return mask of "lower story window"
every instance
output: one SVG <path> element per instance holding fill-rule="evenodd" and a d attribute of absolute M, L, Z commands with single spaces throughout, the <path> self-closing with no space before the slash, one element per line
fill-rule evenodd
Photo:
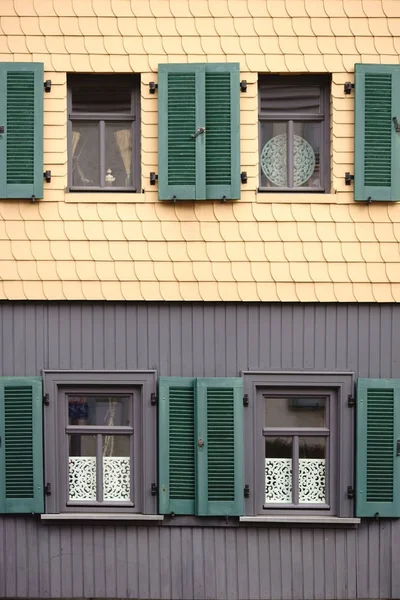
<path fill-rule="evenodd" d="M 263 430 L 265 441 L 265 506 L 302 507 L 329 508 L 329 502 L 327 481 L 329 477 L 330 467 L 327 460 L 330 441 L 330 431 L 328 425 L 328 418 L 330 405 L 328 397 L 298 396 L 283 396 L 273 397 L 265 394 L 265 426 Z"/>
<path fill-rule="evenodd" d="M 45 413 L 45 478 L 51 485 L 51 493 L 46 499 L 46 512 L 89 512 L 94 511 L 156 513 L 156 499 L 152 491 L 152 483 L 156 481 L 156 408 L 147 400 L 156 389 L 156 372 L 114 372 L 110 373 L 70 372 L 66 373 L 49 371 L 44 374 L 45 389 L 49 391 L 49 403 Z"/>

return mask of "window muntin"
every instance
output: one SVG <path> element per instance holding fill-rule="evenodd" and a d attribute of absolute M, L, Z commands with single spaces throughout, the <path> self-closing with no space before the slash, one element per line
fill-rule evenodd
<path fill-rule="evenodd" d="M 259 191 L 308 191 L 329 192 L 329 79 L 325 77 L 299 77 L 267 76 L 260 76 L 259 91 L 259 138 L 260 142 L 259 159 L 259 174 L 260 184 Z"/>
<path fill-rule="evenodd" d="M 139 81 L 136 75 L 72 75 L 69 79 L 68 103 L 69 111 L 69 186 L 70 190 L 91 191 L 135 191 L 140 188 L 140 155 Z"/>
<path fill-rule="evenodd" d="M 265 491 L 264 508 L 280 506 L 295 508 L 313 507 L 318 508 L 329 508 L 329 490 L 330 466 L 328 461 L 330 442 L 331 403 L 327 397 L 286 395 L 282 396 L 270 396 L 264 393 L 265 411 L 265 426 L 262 431 L 265 441 Z"/>

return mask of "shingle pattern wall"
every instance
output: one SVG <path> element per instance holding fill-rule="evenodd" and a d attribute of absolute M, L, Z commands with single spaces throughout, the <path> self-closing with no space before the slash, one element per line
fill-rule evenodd
<path fill-rule="evenodd" d="M 45 199 L 34 204 L 27 201 L 0 201 L 0 299 L 271 301 L 350 301 L 383 302 L 400 301 L 400 204 L 358 204 L 353 201 L 352 187 L 344 185 L 344 172 L 354 172 L 354 98 L 343 93 L 343 83 L 353 80 L 354 63 L 400 63 L 400 1 L 392 0 L 0 0 L 0 61 L 42 61 L 53 84 L 51 94 L 45 94 L 45 169 L 52 170 L 52 182 L 45 185 Z M 240 202 L 159 203 L 156 188 L 149 184 L 149 173 L 157 170 L 157 96 L 149 93 L 148 82 L 156 81 L 159 62 L 207 62 L 238 61 L 241 66 L 241 78 L 248 81 L 248 91 L 241 95 L 241 169 L 248 172 L 248 184 L 243 184 Z M 142 194 L 66 194 L 67 177 L 66 76 L 70 72 L 137 72 L 141 74 Z M 258 73 L 332 73 L 331 136 L 332 194 L 258 194 Z"/>

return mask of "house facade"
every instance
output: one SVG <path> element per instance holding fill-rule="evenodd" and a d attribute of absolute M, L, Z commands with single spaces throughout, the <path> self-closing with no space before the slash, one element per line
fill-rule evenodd
<path fill-rule="evenodd" d="M 400 598 L 400 307 L 400 3 L 391 0 L 1 0 L 0 13 L 0 598 L 303 600 Z"/>

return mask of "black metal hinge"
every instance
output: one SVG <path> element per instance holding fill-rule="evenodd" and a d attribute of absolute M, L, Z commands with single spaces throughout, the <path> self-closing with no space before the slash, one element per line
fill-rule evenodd
<path fill-rule="evenodd" d="M 241 92 L 247 92 L 247 80 L 242 80 L 240 83 L 240 88 Z"/>
<path fill-rule="evenodd" d="M 247 483 L 244 487 L 244 496 L 245 498 L 249 498 L 250 496 L 250 488 L 248 484 Z"/>
<path fill-rule="evenodd" d="M 154 82 L 149 82 L 149 90 L 150 94 L 155 94 L 155 93 L 158 88 L 158 84 Z"/>
<path fill-rule="evenodd" d="M 157 406 L 157 395 L 155 393 L 151 393 L 151 405 L 155 406 L 156 404 Z"/>
<path fill-rule="evenodd" d="M 354 180 L 354 175 L 350 174 L 350 172 L 345 172 L 345 185 L 350 185 L 352 180 L 353 182 Z"/>
<path fill-rule="evenodd" d="M 344 85 L 344 93 L 347 95 L 351 94 L 351 91 L 355 88 L 354 83 L 348 82 L 347 81 Z"/>
<path fill-rule="evenodd" d="M 150 172 L 150 185 L 155 185 L 157 180 L 158 180 L 158 174 L 157 174 L 154 172 Z"/>
<path fill-rule="evenodd" d="M 51 91 L 52 81 L 50 80 L 46 80 L 44 83 L 44 90 L 47 94 L 48 93 Z"/>
<path fill-rule="evenodd" d="M 242 172 L 241 173 L 241 182 L 242 184 L 246 184 L 248 182 L 248 178 L 247 173 L 248 172 L 244 171 Z"/>
<path fill-rule="evenodd" d="M 248 394 L 244 394 L 243 399 L 243 405 L 244 407 L 248 407 L 249 405 L 249 396 Z"/>
<path fill-rule="evenodd" d="M 354 499 L 355 497 L 355 488 L 354 490 L 353 486 L 348 486 L 347 489 L 347 495 L 348 499 Z"/>
<path fill-rule="evenodd" d="M 45 494 L 49 496 L 50 494 L 51 496 L 51 483 L 46 483 L 45 487 L 44 485 L 44 490 Z"/>
<path fill-rule="evenodd" d="M 44 393 L 43 400 L 43 404 L 48 406 L 50 404 L 49 395 L 47 392 L 45 395 Z"/>
<path fill-rule="evenodd" d="M 50 183 L 51 181 L 51 172 L 50 170 L 46 170 L 43 174 L 43 178 L 45 179 L 46 183 Z"/>
<path fill-rule="evenodd" d="M 354 407 L 355 405 L 355 396 L 349 395 L 348 396 L 348 407 Z"/>
<path fill-rule="evenodd" d="M 156 483 L 152 483 L 151 486 L 151 492 L 152 496 L 156 496 L 158 492 L 158 487 Z"/>

